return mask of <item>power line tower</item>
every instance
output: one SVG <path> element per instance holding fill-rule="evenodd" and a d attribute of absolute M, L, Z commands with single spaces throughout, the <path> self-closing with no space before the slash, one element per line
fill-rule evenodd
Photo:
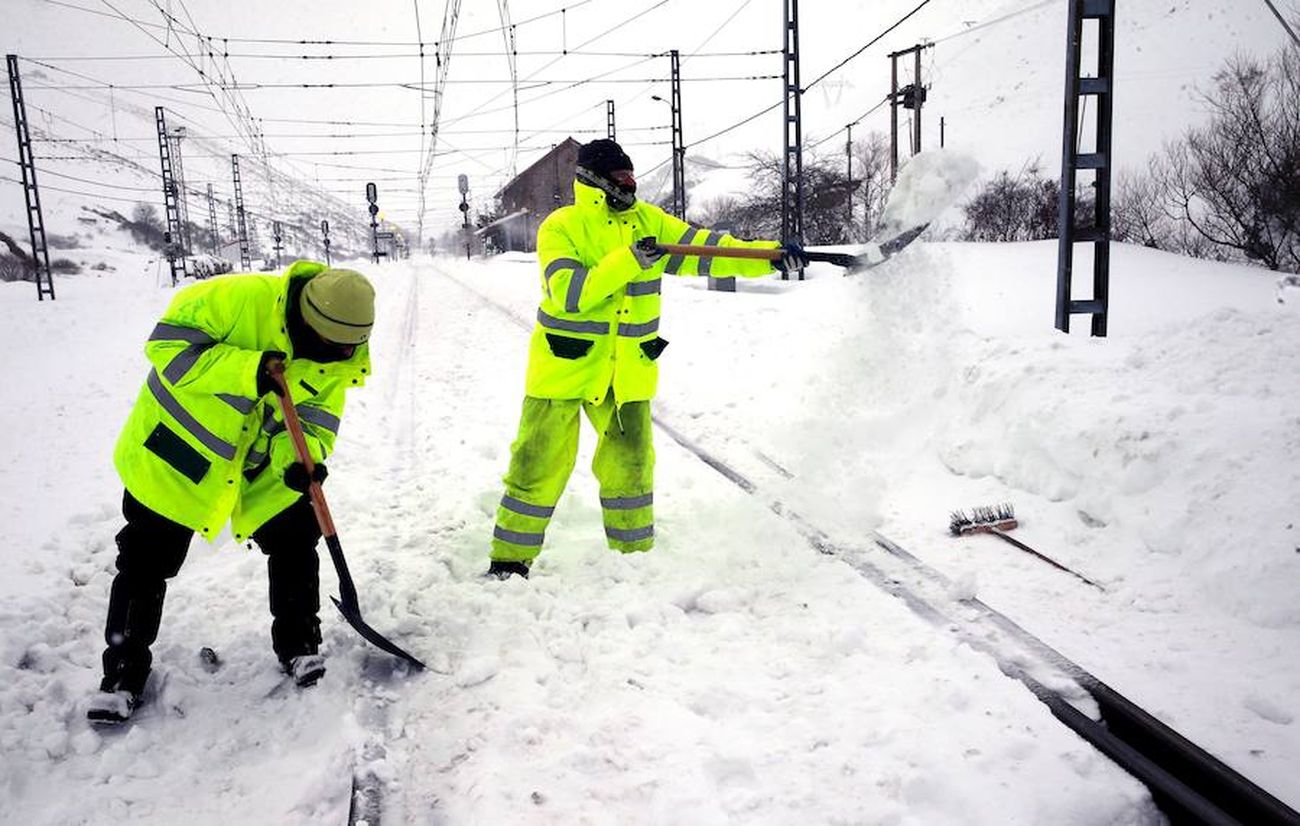
<path fill-rule="evenodd" d="M 677 217 L 684 220 L 686 211 L 685 172 L 685 150 L 682 123 L 682 106 L 679 52 L 675 49 L 670 51 L 671 77 L 671 114 L 672 128 L 673 204 L 672 213 Z"/>
<path fill-rule="evenodd" d="M 607 137 L 611 140 L 616 140 L 615 117 L 615 105 L 613 100 L 606 100 L 607 128 Z"/>
<path fill-rule="evenodd" d="M 248 231 L 240 177 L 239 154 L 232 154 L 232 174 L 236 221 L 236 229 L 240 252 L 241 271 L 246 272 L 251 271 L 251 261 Z"/>
<path fill-rule="evenodd" d="M 180 245 L 182 257 L 193 252 L 192 238 L 190 236 L 190 222 L 188 211 L 187 189 L 181 150 L 181 143 L 186 134 L 184 127 L 176 127 L 170 131 L 168 138 L 177 198 L 179 233 L 177 240 Z"/>
<path fill-rule="evenodd" d="M 7 66 L 17 139 L 32 253 L 33 276 L 38 290 L 38 302 L 47 296 L 54 300 L 55 296 L 49 260 L 47 242 L 36 176 L 35 164 L 18 66 L 18 56 L 10 53 L 7 57 Z"/>
<path fill-rule="evenodd" d="M 928 95 L 921 79 L 921 54 L 924 49 L 932 48 L 933 44 L 919 44 L 908 49 L 891 53 L 889 57 L 891 64 L 891 92 L 889 97 L 891 112 L 891 183 L 896 182 L 899 158 L 898 145 L 899 132 L 898 109 L 914 110 L 914 115 L 911 119 L 910 149 L 913 156 L 922 152 L 921 127 L 922 123 L 921 112 Z M 914 82 L 899 89 L 898 59 L 908 55 L 914 55 Z"/>
<path fill-rule="evenodd" d="M 801 89 L 799 67 L 798 0 L 784 0 L 783 47 L 783 81 L 784 85 L 783 116 L 783 165 L 781 219 L 782 241 L 791 240 L 803 242 L 803 204 Z M 805 276 L 801 268 L 797 274 L 801 281 Z M 790 275 L 783 271 L 782 278 L 787 279 Z"/>
<path fill-rule="evenodd" d="M 1115 0 L 1071 0 L 1067 27 L 1066 82 L 1064 109 L 1063 154 L 1058 220 L 1059 242 L 1055 327 L 1068 334 L 1071 314 L 1091 314 L 1091 335 L 1101 337 L 1107 335 L 1111 219 L 1112 115 L 1113 91 Z M 1076 242 L 1093 243 L 1093 280 L 1092 299 L 1072 300 L 1073 255 Z M 1076 227 L 1076 188 L 1078 171 L 1095 172 L 1095 221 L 1092 227 Z M 1079 113 L 1081 101 L 1086 96 L 1096 97 L 1095 133 L 1091 152 L 1081 152 Z M 1081 77 L 1082 47 L 1085 24 L 1096 20 L 1097 77 Z"/>
<path fill-rule="evenodd" d="M 165 252 L 168 262 L 173 286 L 178 282 L 178 275 L 186 275 L 184 252 L 181 232 L 181 222 L 178 201 L 178 191 L 174 170 L 170 138 L 166 125 L 164 107 L 156 106 L 155 113 L 162 176 L 166 230 L 164 238 Z"/>
<path fill-rule="evenodd" d="M 213 184 L 209 183 L 206 187 L 207 204 L 208 210 L 209 250 L 212 255 L 217 255 L 219 250 L 219 242 L 218 227 L 215 204 Z"/>

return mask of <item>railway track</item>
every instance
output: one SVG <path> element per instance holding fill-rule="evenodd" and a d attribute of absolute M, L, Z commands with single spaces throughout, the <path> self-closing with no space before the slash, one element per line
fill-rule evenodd
<path fill-rule="evenodd" d="M 903 602 L 911 611 L 943 632 L 993 658 L 1003 673 L 1021 683 L 1063 723 L 1147 787 L 1157 805 L 1172 824 L 1205 824 L 1216 826 L 1300 826 L 1299 814 L 1003 614 L 974 597 L 952 597 L 952 583 L 943 574 L 878 532 L 861 545 L 839 542 L 778 500 L 765 495 L 761 487 L 656 414 L 653 422 L 678 445 L 792 525 L 816 551 L 843 560 L 863 578 Z M 525 330 L 533 324 L 444 270 L 444 275 Z M 794 477 L 787 469 L 773 466 L 786 479 Z M 765 464 L 776 464 L 763 456 Z"/>

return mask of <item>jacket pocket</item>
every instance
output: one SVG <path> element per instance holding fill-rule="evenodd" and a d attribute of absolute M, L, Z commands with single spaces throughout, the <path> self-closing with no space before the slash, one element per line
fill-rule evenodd
<path fill-rule="evenodd" d="M 546 338 L 552 353 L 557 357 L 565 359 L 578 359 L 584 357 L 590 350 L 594 343 L 592 340 L 573 338 L 550 333 L 546 333 Z"/>
<path fill-rule="evenodd" d="M 211 465 L 210 461 L 163 424 L 159 423 L 145 440 L 144 447 L 153 453 L 178 472 L 196 484 L 203 479 Z"/>
<path fill-rule="evenodd" d="M 650 340 L 642 341 L 639 346 L 647 357 L 652 361 L 656 360 L 667 346 L 670 342 L 661 338 L 657 337 Z"/>

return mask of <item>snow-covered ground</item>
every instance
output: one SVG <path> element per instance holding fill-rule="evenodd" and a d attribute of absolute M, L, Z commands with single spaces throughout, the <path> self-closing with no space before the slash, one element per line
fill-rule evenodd
<path fill-rule="evenodd" d="M 108 456 L 145 371 L 142 342 L 173 291 L 158 287 L 154 263 L 124 254 L 117 272 L 60 279 L 58 302 L 36 304 L 29 284 L 0 284 L 4 461 L 0 474 L 8 564 L 0 592 L 0 818 L 20 823 L 318 823 L 344 820 L 354 757 L 384 782 L 385 823 L 1158 823 L 1144 789 L 1067 730 L 988 658 L 938 632 L 840 562 L 814 552 L 792 526 L 661 434 L 658 438 L 657 550 L 626 558 L 605 550 L 586 430 L 583 455 L 531 581 L 482 580 L 493 516 L 521 401 L 527 319 L 536 305 L 536 263 L 518 254 L 486 262 L 440 259 L 369 268 L 381 295 L 372 382 L 351 396 L 327 490 L 369 622 L 427 660 L 429 673 L 383 679 L 385 661 L 330 612 L 323 613 L 330 673 L 310 692 L 276 690 L 261 554 L 230 542 L 197 543 L 171 590 L 155 660 L 165 683 L 150 713 L 124 733 L 98 734 L 84 725 L 78 703 L 94 685 L 121 492 Z M 746 281 L 735 294 L 708 292 L 697 279 L 665 284 L 660 417 L 838 539 L 857 543 L 878 529 L 954 579 L 954 593 L 979 595 L 1294 807 L 1300 804 L 1300 608 L 1300 417 L 1300 325 L 1293 304 L 1278 305 L 1266 273 L 1116 247 L 1110 339 L 1058 335 L 1051 327 L 1055 245 L 920 244 L 878 270 L 848 279 L 825 267 L 806 282 Z M 1102 584 L 1099 592 L 988 536 L 954 541 L 945 534 L 950 509 L 1006 500 L 1018 506 L 1021 539 Z M 209 674 L 196 654 L 206 644 L 221 653 L 223 667 Z"/>

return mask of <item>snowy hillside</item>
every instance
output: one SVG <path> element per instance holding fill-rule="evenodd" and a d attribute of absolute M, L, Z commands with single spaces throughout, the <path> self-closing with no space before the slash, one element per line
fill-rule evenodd
<path fill-rule="evenodd" d="M 381 299 L 373 384 L 354 395 L 327 488 L 370 622 L 431 662 L 431 674 L 385 680 L 386 663 L 333 615 L 324 614 L 330 673 L 316 690 L 262 697 L 278 684 L 266 634 L 262 556 L 231 543 L 197 544 L 171 592 L 156 662 L 167 683 L 153 713 L 120 737 L 87 730 L 77 704 L 94 683 L 120 491 L 106 458 L 144 369 L 139 344 L 170 295 L 147 279 L 67 278 L 57 305 L 32 306 L 26 284 L 3 288 L 5 385 L 31 403 L 4 410 L 11 459 L 0 471 L 16 577 L 6 578 L 0 620 L 0 730 L 6 810 L 21 822 L 277 822 L 340 822 L 354 754 L 383 780 L 386 816 L 416 822 L 682 822 L 686 822 L 1155 823 L 1145 791 L 1068 732 L 990 660 L 943 638 L 839 562 L 814 553 L 788 523 L 659 434 L 660 547 L 650 555 L 622 558 L 605 551 L 594 482 L 581 471 L 563 500 L 531 581 L 483 582 L 488 534 L 521 396 L 527 319 L 535 304 L 535 264 L 516 256 L 487 263 L 446 260 L 373 269 Z M 850 542 L 877 528 L 953 578 L 953 595 L 978 594 L 1294 806 L 1299 800 L 1297 613 L 1297 394 L 1300 325 L 1260 272 L 1117 248 L 1112 339 L 1063 338 L 1049 331 L 1052 245 L 925 245 L 861 279 L 822 269 L 802 285 L 765 279 L 724 295 L 687 280 L 666 285 L 663 418 L 827 531 Z M 949 509 L 1009 499 L 1019 508 L 1022 539 L 1102 584 L 1104 594 L 989 538 L 953 540 L 944 533 Z M 73 326 L 93 348 L 43 347 Z M 214 675 L 196 657 L 209 644 L 226 662 Z"/>

